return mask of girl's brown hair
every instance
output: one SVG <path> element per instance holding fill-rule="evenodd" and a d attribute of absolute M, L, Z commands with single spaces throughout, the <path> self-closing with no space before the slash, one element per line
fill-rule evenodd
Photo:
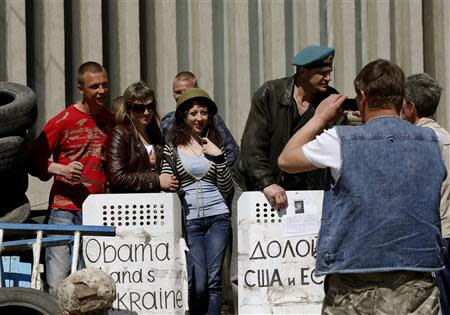
<path fill-rule="evenodd" d="M 175 147 L 179 145 L 186 145 L 189 141 L 191 136 L 192 128 L 191 126 L 187 124 L 186 119 L 188 111 L 193 107 L 193 100 L 208 108 L 207 102 L 200 99 L 192 99 L 188 101 L 189 103 L 180 110 L 175 111 L 175 119 L 171 134 L 170 141 Z M 206 127 L 203 132 L 202 137 L 208 137 L 213 143 L 219 147 L 222 147 L 223 143 L 223 140 L 218 130 L 214 121 L 215 115 L 208 110 L 208 122 Z"/>

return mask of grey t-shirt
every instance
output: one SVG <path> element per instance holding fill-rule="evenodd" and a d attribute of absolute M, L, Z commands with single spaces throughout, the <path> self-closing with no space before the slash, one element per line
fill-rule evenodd
<path fill-rule="evenodd" d="M 186 219 L 193 219 L 221 214 L 230 212 L 229 211 L 222 195 L 216 185 L 202 180 L 203 177 L 207 172 L 212 163 L 204 157 L 193 157 L 186 154 L 180 149 L 179 152 L 180 159 L 186 171 L 197 179 L 195 182 L 184 187 L 186 194 L 185 198 L 188 205 L 188 213 Z"/>

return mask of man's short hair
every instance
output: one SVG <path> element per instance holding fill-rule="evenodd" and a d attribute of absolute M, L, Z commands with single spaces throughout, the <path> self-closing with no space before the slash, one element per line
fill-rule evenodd
<path fill-rule="evenodd" d="M 84 74 L 87 72 L 94 73 L 103 72 L 107 73 L 105 68 L 103 66 L 96 62 L 92 61 L 90 61 L 83 63 L 78 69 L 78 85 L 83 86 L 84 82 Z"/>
<path fill-rule="evenodd" d="M 368 99 L 368 108 L 388 108 L 393 105 L 396 111 L 400 112 L 404 98 L 405 88 L 405 76 L 401 68 L 397 65 L 387 60 L 381 59 L 377 59 L 364 67 L 357 76 L 354 81 L 354 85 L 356 93 L 358 96 L 362 90 Z"/>
<path fill-rule="evenodd" d="M 425 73 L 411 75 L 406 78 L 405 95 L 405 101 L 414 103 L 416 107 L 416 111 L 419 118 L 426 117 L 434 115 L 438 106 L 442 90 L 442 87 L 429 75 Z"/>
<path fill-rule="evenodd" d="M 198 87 L 198 83 L 196 78 L 194 74 L 192 72 L 188 71 L 183 71 L 178 73 L 177 73 L 174 79 L 174 81 L 191 81 L 194 85 L 194 87 Z"/>

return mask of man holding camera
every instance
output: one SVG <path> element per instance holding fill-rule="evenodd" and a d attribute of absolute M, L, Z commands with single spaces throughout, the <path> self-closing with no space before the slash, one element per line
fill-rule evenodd
<path fill-rule="evenodd" d="M 325 275 L 325 296 L 321 314 L 439 314 L 438 287 L 431 273 L 443 269 L 439 210 L 441 185 L 446 175 L 445 166 L 442 160 L 437 136 L 433 130 L 412 125 L 402 120 L 399 115 L 405 97 L 405 77 L 401 68 L 387 60 L 378 59 L 365 66 L 354 80 L 358 106 L 366 124 L 357 127 L 337 126 L 322 132 L 329 122 L 341 113 L 345 95 L 331 95 L 319 105 L 313 117 L 291 138 L 278 159 L 279 168 L 289 173 L 294 173 L 329 167 L 335 184 L 325 190 L 321 227 L 317 244 L 316 275 Z M 428 171 L 423 171 L 425 165 Z"/>

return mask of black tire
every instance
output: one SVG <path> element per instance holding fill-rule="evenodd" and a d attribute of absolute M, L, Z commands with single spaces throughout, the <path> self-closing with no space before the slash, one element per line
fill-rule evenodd
<path fill-rule="evenodd" d="M 26 193 L 28 186 L 28 175 L 26 169 L 18 167 L 14 170 L 5 172 L 0 172 L 0 192 L 5 199 L 10 199 L 10 197 L 14 197 L 18 194 L 22 194 Z"/>
<path fill-rule="evenodd" d="M 31 209 L 27 196 L 23 193 L 21 194 L 16 194 L 8 195 L 5 199 L 0 206 L 0 223 L 22 223 L 26 221 L 30 215 Z"/>
<path fill-rule="evenodd" d="M 0 288 L 0 314 L 35 315 L 62 315 L 62 311 L 59 309 L 57 298 L 45 292 L 29 288 L 9 287 L 11 288 Z"/>
<path fill-rule="evenodd" d="M 0 173 L 8 172 L 16 172 L 20 173 L 24 172 L 26 164 L 25 141 L 23 137 L 19 136 L 10 136 L 8 137 L 0 138 Z"/>
<path fill-rule="evenodd" d="M 37 117 L 36 96 L 33 90 L 32 90 L 26 86 L 20 84 L 8 82 L 0 82 L 0 136 L 16 135 L 22 133 L 31 126 L 32 126 Z"/>

